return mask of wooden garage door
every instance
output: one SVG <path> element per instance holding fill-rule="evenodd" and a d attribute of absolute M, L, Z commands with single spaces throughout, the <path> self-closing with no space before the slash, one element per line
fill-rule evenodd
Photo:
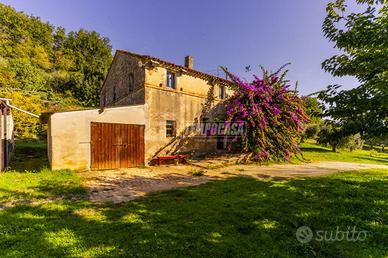
<path fill-rule="evenodd" d="M 144 125 L 123 124 L 101 123 L 91 122 L 91 169 L 95 170 L 135 167 L 144 164 Z"/>

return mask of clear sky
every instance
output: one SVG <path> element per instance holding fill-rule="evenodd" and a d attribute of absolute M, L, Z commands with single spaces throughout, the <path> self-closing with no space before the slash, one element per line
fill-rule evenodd
<path fill-rule="evenodd" d="M 245 66 L 250 65 L 252 69 L 258 69 L 259 63 L 272 71 L 288 62 L 292 63 L 288 77 L 292 82 L 299 81 L 299 89 L 302 94 L 308 94 L 324 88 L 330 84 L 341 84 L 348 89 L 357 86 L 357 81 L 352 78 L 335 78 L 321 69 L 321 62 L 337 52 L 323 35 L 321 28 L 325 13 L 326 0 L 205 0 L 143 0 L 14 0 L 0 0 L 0 2 L 10 5 L 19 11 L 38 16 L 56 26 L 61 26 L 68 30 L 77 30 L 81 28 L 98 31 L 102 35 L 110 38 L 114 50 L 121 49 L 157 57 L 179 64 L 183 64 L 184 56 L 189 54 L 194 56 L 194 68 L 201 71 L 214 73 L 219 65 L 227 66 L 229 70 L 243 77 L 250 79 L 250 75 L 245 72 Z"/>

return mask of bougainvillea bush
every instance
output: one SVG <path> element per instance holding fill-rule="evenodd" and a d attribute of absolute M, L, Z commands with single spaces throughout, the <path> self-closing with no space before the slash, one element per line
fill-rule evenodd
<path fill-rule="evenodd" d="M 232 140 L 230 144 L 232 145 L 239 141 L 242 147 L 242 151 L 246 153 L 245 159 L 254 160 L 262 162 L 273 160 L 280 161 L 289 160 L 292 154 L 300 152 L 298 144 L 304 129 L 302 125 L 308 123 L 308 118 L 303 109 L 303 100 L 297 95 L 296 91 L 289 89 L 288 81 L 284 79 L 286 72 L 281 74 L 281 69 L 271 75 L 263 69 L 263 77 L 254 76 L 254 80 L 250 82 L 245 81 L 236 76 L 226 71 L 231 79 L 236 85 L 233 87 L 234 93 L 230 98 L 227 105 L 226 118 L 226 123 L 244 123 L 245 127 L 245 133 L 242 137 Z"/>

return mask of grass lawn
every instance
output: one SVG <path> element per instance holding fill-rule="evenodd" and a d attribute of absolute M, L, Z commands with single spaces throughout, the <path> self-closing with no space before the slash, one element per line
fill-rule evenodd
<path fill-rule="evenodd" d="M 370 170 L 339 173 L 329 176 L 288 180 L 258 180 L 251 178 L 233 178 L 223 181 L 216 181 L 203 185 L 155 193 L 143 199 L 135 200 L 123 205 L 95 205 L 83 199 L 82 182 L 74 173 L 62 171 L 50 176 L 46 172 L 26 174 L 5 173 L 0 176 L 2 201 L 34 197 L 38 199 L 45 194 L 51 197 L 62 197 L 53 201 L 36 204 L 23 204 L 0 211 L 0 257 L 93 257 L 119 256 L 202 257 L 236 256 L 245 257 L 257 256 L 262 257 L 383 257 L 388 255 L 388 201 L 387 194 L 388 170 Z M 319 230 L 334 231 L 338 228 L 344 232 L 355 225 L 358 231 L 363 230 L 368 231 L 365 241 L 354 242 L 342 241 L 321 242 L 314 239 L 307 244 L 299 243 L 295 237 L 296 229 L 301 226 L 309 226 L 314 231 Z M 71 195 L 73 199 L 64 198 L 64 194 Z M 27 196 L 22 193 L 26 189 L 30 192 Z"/>
<path fill-rule="evenodd" d="M 51 171 L 45 168 L 47 159 L 42 158 L 45 148 L 44 144 L 31 142 L 19 145 L 17 154 L 10 171 L 0 174 L 0 257 L 126 257 L 130 256 L 145 257 L 345 257 L 388 257 L 388 170 L 373 170 L 338 173 L 326 176 L 285 180 L 260 180 L 248 177 L 235 177 L 198 186 L 160 192 L 120 205 L 96 205 L 87 200 L 85 195 L 84 180 L 72 171 Z M 368 151 L 359 151 L 351 153 L 332 153 L 309 142 L 302 146 L 305 158 L 312 161 L 333 160 L 388 164 L 386 154 L 371 157 Z M 327 237 L 336 230 L 343 231 L 352 230 L 355 226 L 357 231 L 367 231 L 366 239 L 362 241 L 317 241 L 317 231 L 327 231 Z M 298 242 L 295 236 L 296 230 L 302 226 L 309 226 L 313 231 L 313 240 L 305 244 Z M 25 168 L 24 161 L 28 156 L 34 160 Z"/>
<path fill-rule="evenodd" d="M 306 161 L 314 162 L 323 161 L 339 161 L 344 162 L 367 163 L 380 164 L 384 165 L 388 165 L 388 152 L 383 153 L 379 152 L 375 150 L 358 150 L 351 152 L 343 150 L 339 150 L 337 153 L 332 152 L 330 148 L 323 147 L 316 144 L 315 145 L 313 141 L 309 141 L 301 144 L 301 150 Z M 298 159 L 294 158 L 293 161 L 298 162 Z"/>

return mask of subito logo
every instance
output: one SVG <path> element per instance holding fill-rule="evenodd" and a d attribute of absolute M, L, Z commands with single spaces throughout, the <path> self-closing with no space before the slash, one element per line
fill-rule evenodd
<path fill-rule="evenodd" d="M 299 242 L 303 243 L 307 243 L 311 241 L 313 237 L 313 233 L 310 227 L 306 226 L 302 226 L 298 228 L 296 232 L 296 237 Z"/>

